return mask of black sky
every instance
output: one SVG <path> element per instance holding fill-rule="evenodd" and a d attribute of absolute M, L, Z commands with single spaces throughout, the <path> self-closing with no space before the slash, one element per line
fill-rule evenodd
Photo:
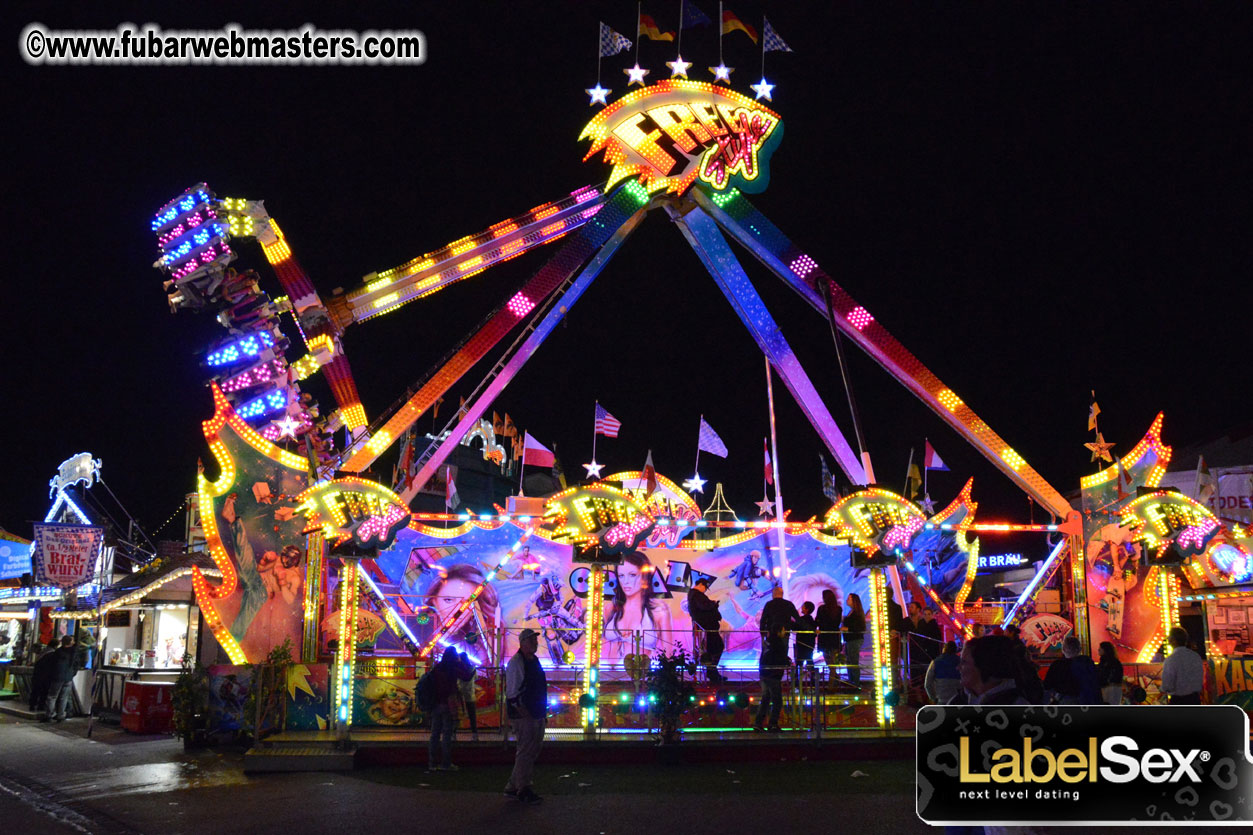
<path fill-rule="evenodd" d="M 1098 389 L 1104 434 L 1124 453 L 1163 409 L 1168 443 L 1193 442 L 1248 420 L 1250 288 L 1249 7 L 1232 4 L 858 4 L 773 3 L 770 20 L 796 53 L 768 55 L 767 70 L 787 133 L 773 159 L 771 188 L 753 201 L 1063 493 L 1092 468 L 1084 449 L 1088 388 Z M 87 449 L 103 460 L 105 480 L 145 525 L 160 525 L 191 487 L 209 400 L 194 354 L 222 331 L 206 316 L 168 314 L 147 221 L 162 202 L 202 179 L 221 195 L 262 198 L 323 294 L 605 177 L 603 164 L 581 162 L 598 19 L 630 35 L 635 3 L 455 3 L 265 4 L 8 4 L 6 256 L 3 387 L 8 406 L 0 465 L 0 524 L 24 536 L 47 509 L 46 482 L 62 458 Z M 698 417 L 703 413 L 732 449 L 727 461 L 702 456 L 702 475 L 725 486 L 742 516 L 759 495 L 761 438 L 767 431 L 763 363 L 754 345 L 676 230 L 654 212 L 496 405 L 545 442 L 556 442 L 569 472 L 588 457 L 595 398 L 624 422 L 621 438 L 601 441 L 599 457 L 613 468 L 637 468 L 651 447 L 659 470 L 680 480 L 691 473 Z M 108 28 L 125 21 L 183 27 L 421 28 L 431 55 L 424 67 L 209 68 L 29 67 L 17 55 L 18 32 L 31 20 L 61 28 Z M 346 333 L 344 344 L 371 417 L 389 403 L 548 257 L 537 252 Z M 943 503 L 973 474 L 983 518 L 1027 518 L 1023 494 L 856 349 L 850 365 L 880 481 L 900 486 L 909 452 L 928 436 L 954 471 L 932 477 L 932 495 Z M 745 254 L 742 259 L 847 435 L 852 438 L 826 324 Z M 821 512 L 816 436 L 784 393 L 778 403 L 784 496 L 798 518 Z M 759 53 L 740 33 L 724 42 L 738 91 L 758 79 Z M 683 53 L 699 69 L 716 62 L 716 39 L 709 28 L 686 31 Z M 640 61 L 663 78 L 674 47 L 644 41 Z M 604 59 L 603 82 L 621 93 L 631 56 Z M 649 0 L 644 9 L 673 29 L 678 0 Z M 244 245 L 243 265 L 257 267 L 280 292 L 258 249 Z M 727 7 L 759 23 L 762 4 L 736 1 Z"/>

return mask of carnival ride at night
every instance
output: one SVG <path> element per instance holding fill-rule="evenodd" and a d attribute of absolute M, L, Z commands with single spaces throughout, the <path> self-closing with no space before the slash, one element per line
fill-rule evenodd
<path fill-rule="evenodd" d="M 607 182 L 583 187 L 397 266 L 367 275 L 356 289 L 323 300 L 262 201 L 218 197 L 202 182 L 163 206 L 152 221 L 171 310 L 212 312 L 228 333 L 204 352 L 216 412 L 203 426 L 219 475 L 199 475 L 198 492 L 208 549 L 222 576 L 216 586 L 196 569 L 195 592 L 209 628 L 233 664 L 257 661 L 288 634 L 305 662 L 330 657 L 331 716 L 341 730 L 387 713 L 382 695 L 362 708 L 361 693 L 405 664 L 424 663 L 445 645 L 471 650 L 486 667 L 502 664 L 511 627 L 542 624 L 551 664 L 570 667 L 582 728 L 602 726 L 617 694 L 601 690 L 601 669 L 622 669 L 621 701 L 641 699 L 636 658 L 665 646 L 695 651 L 690 629 L 664 630 L 684 618 L 680 596 L 701 575 L 717 581 L 767 555 L 765 582 L 790 587 L 808 577 L 833 576 L 853 551 L 874 558 L 839 583 L 867 590 L 873 697 L 860 704 L 882 728 L 898 722 L 888 610 L 889 588 L 931 600 L 951 633 L 970 637 L 979 625 L 968 601 L 983 536 L 1034 531 L 1057 540 L 1002 623 L 1021 621 L 1034 595 L 1059 575 L 1069 624 L 1082 639 L 1096 638 L 1089 620 L 1123 604 L 1108 576 L 1095 587 L 1087 572 L 1116 529 L 1151 568 L 1140 590 L 1158 617 L 1130 648 L 1139 661 L 1152 660 L 1177 617 L 1181 578 L 1198 588 L 1245 582 L 1252 568 L 1239 531 L 1227 531 L 1203 505 L 1158 488 L 1171 450 L 1161 442 L 1161 416 L 1133 451 L 1083 482 L 1082 505 L 1076 508 L 862 306 L 748 200 L 769 181 L 769 161 L 784 132 L 778 112 L 718 84 L 668 79 L 629 92 L 600 109 L 579 136 L 613 168 Z M 694 498 L 673 482 L 646 472 L 619 473 L 537 499 L 520 498 L 495 512 L 413 513 L 409 505 L 445 468 L 453 451 L 476 434 L 503 467 L 511 452 L 485 415 L 645 217 L 662 211 L 690 245 L 857 492 L 836 501 L 822 518 L 807 521 L 707 519 Z M 826 319 L 836 344 L 853 342 L 1053 517 L 1048 524 L 977 523 L 970 481 L 947 507 L 930 514 L 905 497 L 876 485 L 869 452 L 850 445 L 732 250 L 729 236 Z M 397 402 L 371 419 L 365 413 L 342 342 L 344 332 L 551 243 L 557 251 Z M 400 442 L 416 443 L 412 428 L 481 362 L 496 356 L 461 408 L 406 461 L 390 487 L 363 477 L 369 467 Z M 955 588 L 939 589 L 920 568 L 922 552 L 948 546 L 965 567 Z M 259 244 L 283 291 L 277 299 L 264 293 L 258 273 L 231 267 L 250 239 Z M 738 581 L 728 592 L 741 631 L 752 634 L 755 592 Z M 338 406 L 325 417 L 299 383 L 322 371 Z M 631 630 L 606 627 L 628 609 L 628 587 L 646 586 L 645 607 Z M 290 341 L 280 327 L 286 315 L 296 327 L 304 355 L 289 362 Z M 396 652 L 357 656 L 386 631 Z M 281 559 L 293 544 L 304 552 L 303 565 Z M 473 555 L 471 571 L 454 562 L 458 551 Z M 710 691 L 709 702 L 735 702 L 735 695 Z M 621 554 L 643 553 L 633 574 Z M 746 646 L 738 658 L 755 672 L 755 658 Z M 290 612 L 270 605 L 288 595 Z"/>

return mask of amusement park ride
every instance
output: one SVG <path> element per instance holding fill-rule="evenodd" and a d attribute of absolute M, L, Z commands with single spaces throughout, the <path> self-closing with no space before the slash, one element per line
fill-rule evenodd
<path fill-rule="evenodd" d="M 234 664 L 257 660 L 217 607 L 241 584 L 241 540 L 221 528 L 227 498 L 248 486 L 236 481 L 235 457 L 245 444 L 285 474 L 293 513 L 278 521 L 305 540 L 302 657 L 309 662 L 319 657 L 319 627 L 338 609 L 331 689 L 340 728 L 352 724 L 351 694 L 357 661 L 353 617 L 363 593 L 407 649 L 424 661 L 473 614 L 475 599 L 536 537 L 572 545 L 577 552 L 631 550 L 649 537 L 673 529 L 673 543 L 702 526 L 737 534 L 776 530 L 835 547 L 852 545 L 869 570 L 876 720 L 886 727 L 894 718 L 887 607 L 890 584 L 930 598 L 951 630 L 969 636 L 976 632 L 968 601 L 980 550 L 976 535 L 1033 530 L 1059 538 L 1005 622 L 1019 619 L 1026 603 L 1058 572 L 1074 630 L 1085 641 L 1090 632 L 1086 550 L 1102 527 L 1121 526 L 1151 554 L 1152 576 L 1145 587 L 1160 611 L 1160 623 L 1138 652 L 1145 661 L 1158 652 L 1177 615 L 1181 577 L 1194 585 L 1248 579 L 1249 555 L 1205 507 L 1158 487 L 1171 451 L 1160 441 L 1161 416 L 1138 446 L 1107 469 L 1083 479 L 1083 506 L 1073 505 L 823 270 L 816 255 L 791 242 L 746 196 L 764 191 L 784 121 L 771 107 L 723 86 L 672 78 L 635 89 L 600 109 L 579 136 L 612 167 L 607 182 L 581 188 L 390 269 L 370 274 L 353 291 L 322 299 L 262 201 L 218 197 L 201 183 L 163 206 L 152 221 L 171 311 L 208 311 L 228 333 L 204 352 L 216 411 L 203 429 L 221 472 L 214 481 L 200 474 L 198 488 L 208 546 L 222 577 L 216 586 L 197 570 L 195 593 L 214 635 Z M 656 504 L 637 473 L 620 474 L 492 514 L 413 514 L 408 504 L 433 478 L 643 220 L 658 209 L 677 226 L 849 480 L 861 488 L 812 521 L 704 521 L 697 512 L 676 513 L 680 501 Z M 876 485 L 868 452 L 852 448 L 727 242 L 728 235 L 807 302 L 838 334 L 863 350 L 1054 517 L 1047 525 L 976 524 L 970 481 L 948 507 L 930 516 L 910 500 Z M 391 312 L 550 243 L 557 251 L 397 404 L 370 420 L 362 405 L 341 339 L 347 328 Z M 433 520 L 463 522 L 463 529 L 511 524 L 519 531 L 496 565 L 431 634 L 421 639 L 378 584 L 388 579 L 379 556 L 405 527 L 430 532 Z M 361 475 L 500 343 L 506 343 L 471 395 L 416 459 L 413 478 L 392 490 Z M 967 562 L 964 584 L 952 599 L 943 599 L 914 564 L 923 537 L 953 535 Z M 594 724 L 602 595 L 590 595 L 583 685 L 585 722 Z M 249 240 L 256 240 L 283 288 L 278 299 L 263 293 L 257 273 L 231 267 Z M 321 370 L 338 406 L 324 418 L 299 383 Z M 289 315 L 303 344 L 295 361 L 279 323 Z M 339 562 L 338 602 L 329 593 L 329 567 Z M 606 580 L 595 560 L 588 575 L 594 590 Z M 335 450 L 332 434 L 345 426 L 346 443 Z M 787 553 L 781 547 L 777 556 L 786 579 Z"/>

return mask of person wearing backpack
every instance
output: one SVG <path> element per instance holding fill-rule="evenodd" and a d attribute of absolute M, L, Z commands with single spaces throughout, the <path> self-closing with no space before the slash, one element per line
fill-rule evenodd
<path fill-rule="evenodd" d="M 458 720 L 458 703 L 460 699 L 458 681 L 473 674 L 463 668 L 456 648 L 447 647 L 440 661 L 419 681 L 417 694 L 420 708 L 430 716 L 430 736 L 428 746 L 428 771 L 455 771 L 460 769 L 451 762 L 451 753 Z"/>
<path fill-rule="evenodd" d="M 504 790 L 504 796 L 531 805 L 541 804 L 542 798 L 534 792 L 532 785 L 534 764 L 540 752 L 545 733 L 547 706 L 547 686 L 545 674 L 537 656 L 539 633 L 529 628 L 519 634 L 519 650 L 510 660 L 506 668 L 506 697 L 508 713 L 517 743 L 514 767 Z"/>

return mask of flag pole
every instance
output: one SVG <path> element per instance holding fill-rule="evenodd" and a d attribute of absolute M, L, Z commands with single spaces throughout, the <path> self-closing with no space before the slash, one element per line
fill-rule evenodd
<path fill-rule="evenodd" d="M 676 44 L 676 57 L 681 59 L 681 41 L 683 28 L 684 14 L 684 0 L 680 0 L 680 19 L 678 28 L 678 32 Z"/>
<path fill-rule="evenodd" d="M 909 490 L 910 478 L 912 470 L 912 465 L 915 449 L 911 447 L 909 459 L 907 466 L 907 471 L 906 480 L 904 484 L 903 494 L 907 494 Z"/>
<path fill-rule="evenodd" d="M 719 1 L 719 10 L 717 23 L 719 34 L 719 65 L 724 67 L 723 50 L 723 2 Z"/>
<path fill-rule="evenodd" d="M 1199 503 L 1200 499 L 1201 472 L 1204 462 L 1203 455 L 1198 456 L 1198 462 L 1196 470 L 1193 496 Z"/>
<path fill-rule="evenodd" d="M 598 401 L 595 401 L 594 406 L 594 426 L 593 439 L 592 458 L 592 462 L 596 463 L 596 446 L 597 442 L 596 419 L 596 415 L 599 408 Z"/>
<path fill-rule="evenodd" d="M 928 472 L 929 469 L 925 453 L 926 447 L 924 447 L 923 478 L 923 486 L 924 498 L 929 495 L 927 486 Z M 929 439 L 924 436 L 924 443 L 929 447 Z"/>
<path fill-rule="evenodd" d="M 783 526 L 784 517 L 779 470 L 776 424 L 773 396 L 771 364 L 768 356 L 764 357 L 766 376 L 772 452 L 772 462 L 775 492 L 775 520 L 780 526 L 776 528 L 779 557 L 777 564 L 781 573 L 779 585 L 788 579 L 786 552 L 785 530 Z M 771 579 L 773 586 L 775 577 Z"/>
<path fill-rule="evenodd" d="M 765 44 L 766 39 L 765 36 L 767 21 L 767 19 L 763 13 L 762 21 L 763 19 L 763 26 L 761 34 L 761 76 L 764 80 L 765 53 L 766 55 Z"/>
<path fill-rule="evenodd" d="M 525 440 L 525 436 L 524 434 L 523 451 L 519 466 L 519 496 L 524 496 L 523 483 L 523 477 L 524 473 L 526 452 Z"/>
<path fill-rule="evenodd" d="M 698 424 L 698 441 L 696 455 L 696 460 L 694 468 L 694 474 L 698 475 L 699 471 L 700 440 L 700 428 L 703 424 L 703 413 L 700 417 L 700 421 Z"/>
<path fill-rule="evenodd" d="M 635 64 L 638 68 L 639 61 L 640 41 L 640 23 L 642 0 L 637 3 L 637 22 L 635 30 L 636 37 L 635 40 Z"/>
<path fill-rule="evenodd" d="M 603 22 L 598 22 L 598 32 L 596 40 L 597 44 L 597 87 L 600 87 L 601 77 L 601 66 L 603 57 L 601 53 L 602 53 L 600 33 L 601 31 L 600 27 L 604 26 Z"/>

